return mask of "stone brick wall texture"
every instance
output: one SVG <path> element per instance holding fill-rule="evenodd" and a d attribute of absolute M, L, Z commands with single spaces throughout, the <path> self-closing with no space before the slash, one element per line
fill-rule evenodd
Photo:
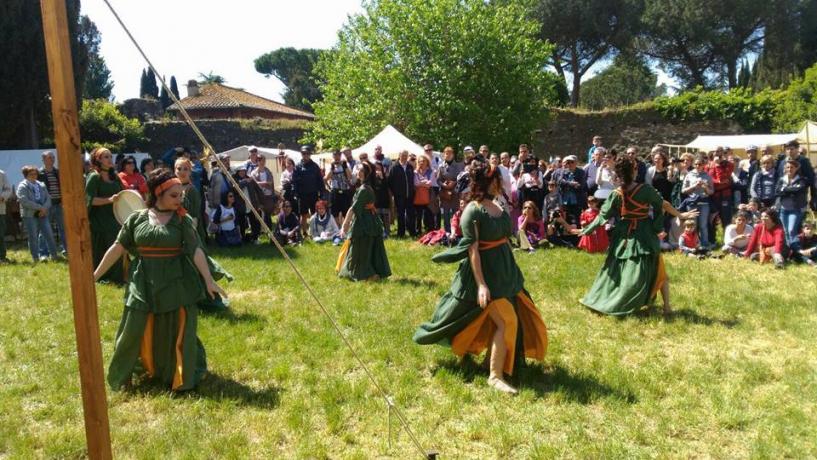
<path fill-rule="evenodd" d="M 637 146 L 642 156 L 647 154 L 654 145 L 659 143 L 681 145 L 689 143 L 699 135 L 720 135 L 743 134 L 743 130 L 736 122 L 729 120 L 673 122 L 665 119 L 661 114 L 651 108 L 629 108 L 621 110 L 598 112 L 577 112 L 569 110 L 556 109 L 552 111 L 550 121 L 546 127 L 534 132 L 533 152 L 540 158 L 573 154 L 577 155 L 581 161 L 586 161 L 586 151 L 591 147 L 593 135 L 602 135 L 605 148 L 616 148 L 620 153 L 630 146 Z"/>
<path fill-rule="evenodd" d="M 279 143 L 284 143 L 288 149 L 297 149 L 300 140 L 304 135 L 307 122 L 268 122 L 261 120 L 196 120 L 197 125 L 207 139 L 217 152 L 221 152 L 243 145 L 255 145 L 269 147 L 275 147 Z M 177 146 L 191 147 L 200 152 L 202 148 L 201 144 L 191 128 L 185 122 L 177 121 L 153 121 L 145 123 L 145 135 L 149 140 L 144 149 L 155 156 L 161 154 L 168 149 Z"/>

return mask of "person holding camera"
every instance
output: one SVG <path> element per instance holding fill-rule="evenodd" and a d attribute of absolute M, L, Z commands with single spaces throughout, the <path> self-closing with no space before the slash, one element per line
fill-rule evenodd
<path fill-rule="evenodd" d="M 331 193 L 331 213 L 338 222 L 343 220 L 351 204 L 353 179 L 352 170 L 354 166 L 349 164 L 348 160 L 343 158 L 340 150 L 335 150 L 332 155 L 333 159 L 332 163 L 328 166 L 324 179 Z"/>

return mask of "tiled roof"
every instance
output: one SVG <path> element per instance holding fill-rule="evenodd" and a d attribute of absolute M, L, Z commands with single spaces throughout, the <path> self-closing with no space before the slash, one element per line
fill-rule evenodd
<path fill-rule="evenodd" d="M 293 108 L 277 102 L 252 94 L 240 89 L 214 83 L 212 84 L 199 84 L 199 95 L 186 97 L 180 101 L 185 110 L 208 109 L 229 109 L 248 108 L 257 109 L 312 119 L 314 118 L 314 114 Z M 173 103 L 167 110 L 178 111 L 177 104 Z"/>

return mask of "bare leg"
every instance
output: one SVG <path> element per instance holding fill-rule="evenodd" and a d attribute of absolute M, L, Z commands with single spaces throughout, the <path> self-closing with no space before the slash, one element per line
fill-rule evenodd
<path fill-rule="evenodd" d="M 663 302 L 663 314 L 668 315 L 672 313 L 670 301 L 670 294 L 669 279 L 667 279 L 661 287 L 661 291 Z"/>
<path fill-rule="evenodd" d="M 498 312 L 490 311 L 490 316 L 496 325 L 497 329 L 493 337 L 492 347 L 490 350 L 490 373 L 488 381 L 489 385 L 500 391 L 511 394 L 517 394 L 517 390 L 505 381 L 504 376 L 504 364 L 507 353 L 507 348 L 504 341 L 505 328 L 505 324 L 501 316 Z"/>

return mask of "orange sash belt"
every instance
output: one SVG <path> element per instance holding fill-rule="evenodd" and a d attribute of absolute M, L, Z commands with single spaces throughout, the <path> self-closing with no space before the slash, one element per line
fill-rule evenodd
<path fill-rule="evenodd" d="M 149 247 L 141 246 L 136 248 L 140 256 L 144 258 L 167 258 L 176 257 L 182 254 L 182 247 Z"/>
<path fill-rule="evenodd" d="M 369 211 L 373 214 L 376 214 L 376 207 L 374 203 L 369 203 L 365 205 L 364 204 L 364 208 Z"/>
<path fill-rule="evenodd" d="M 491 241 L 478 241 L 478 249 L 481 251 L 492 249 L 507 243 L 509 238 L 502 238 L 502 239 Z"/>

